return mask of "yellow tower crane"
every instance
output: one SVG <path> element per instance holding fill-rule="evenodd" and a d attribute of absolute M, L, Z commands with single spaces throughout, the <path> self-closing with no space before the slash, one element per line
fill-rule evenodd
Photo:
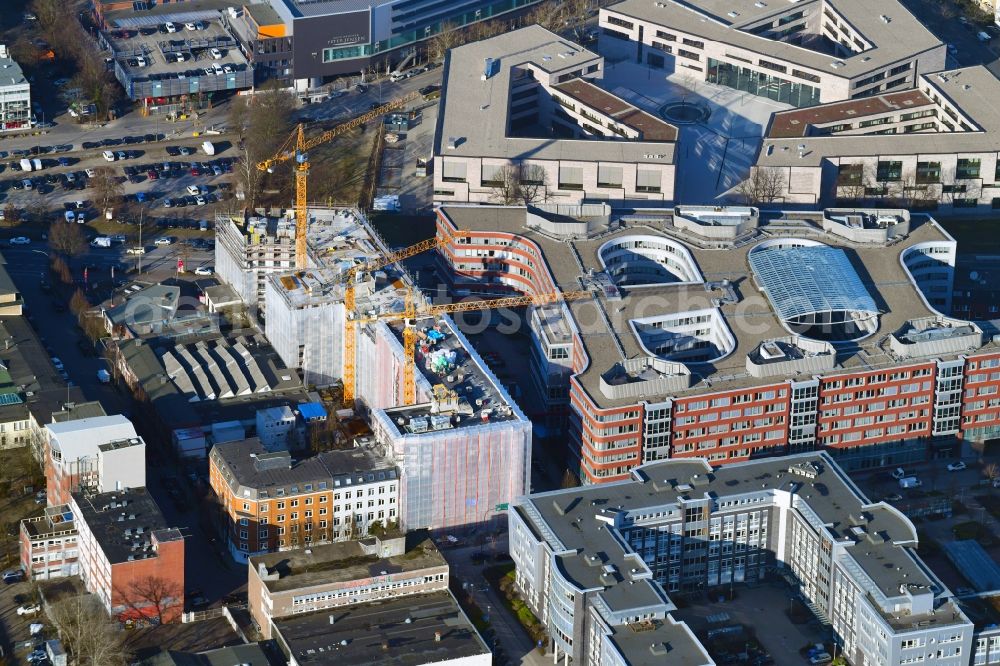
<path fill-rule="evenodd" d="M 392 320 L 404 322 L 403 334 L 404 358 L 403 402 L 406 406 L 416 403 L 415 373 L 416 322 L 418 318 L 431 317 L 443 314 L 469 311 L 544 305 L 564 301 L 571 301 L 591 298 L 593 293 L 587 290 L 567 292 L 553 292 L 527 296 L 508 297 L 434 305 L 416 308 L 412 294 L 408 289 L 405 297 L 403 311 L 386 313 L 357 319 L 358 323 Z M 347 390 L 347 380 L 345 376 L 345 395 Z"/>
<path fill-rule="evenodd" d="M 328 142 L 346 132 L 405 105 L 420 96 L 418 92 L 412 92 L 407 95 L 393 100 L 374 109 L 309 139 L 305 138 L 304 125 L 300 123 L 279 148 L 273 157 L 259 162 L 256 166 L 259 170 L 271 172 L 276 165 L 294 159 L 296 239 L 295 266 L 299 270 L 307 268 L 307 250 L 306 235 L 308 222 L 307 203 L 307 178 L 309 171 L 308 153 L 311 149 Z"/>
<path fill-rule="evenodd" d="M 346 407 L 352 407 L 355 399 L 356 383 L 356 322 L 353 318 L 356 312 L 356 303 L 355 284 L 358 275 L 375 271 L 428 250 L 434 249 L 448 242 L 447 238 L 436 236 L 377 259 L 350 268 L 344 275 L 346 280 L 345 299 L 344 354 L 342 382 L 343 386 L 343 402 Z"/>

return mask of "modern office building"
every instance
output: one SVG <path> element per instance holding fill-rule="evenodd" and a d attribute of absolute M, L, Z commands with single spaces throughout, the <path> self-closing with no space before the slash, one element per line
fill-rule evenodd
<path fill-rule="evenodd" d="M 348 5 L 332 0 L 266 0 L 244 5 L 245 9 L 239 17 L 231 22 L 244 50 L 253 64 L 264 68 L 267 73 L 283 79 L 303 91 L 320 83 L 324 78 L 364 72 L 371 68 L 385 69 L 408 59 L 426 40 L 445 30 L 455 29 L 530 7 L 539 0 L 455 0 L 443 3 L 413 2 L 409 0 L 372 0 Z"/>
<path fill-rule="evenodd" d="M 11 56 L 7 46 L 0 44 L 0 132 L 22 131 L 30 129 L 32 112 L 31 105 L 30 83 L 24 75 L 19 65 Z"/>
<path fill-rule="evenodd" d="M 898 664 L 929 663 L 957 666 L 984 663 L 973 659 L 974 625 L 955 602 L 952 593 L 917 556 L 918 534 L 911 520 L 887 503 L 870 501 L 826 453 L 806 453 L 775 460 L 750 461 L 714 468 L 703 459 L 662 461 L 637 468 L 622 483 L 534 494 L 517 500 L 510 512 L 510 552 L 516 566 L 516 584 L 524 599 L 548 629 L 555 660 L 566 654 L 574 664 L 602 666 L 649 663 L 649 650 L 669 663 L 714 664 L 689 628 L 675 621 L 670 593 L 760 582 L 773 567 L 792 575 L 802 595 L 831 628 L 843 655 L 853 664 Z"/>
<path fill-rule="evenodd" d="M 45 464 L 47 497 L 49 505 L 68 504 L 72 493 L 87 490 L 98 493 L 145 486 L 145 442 L 136 432 L 131 422 L 121 414 L 80 419 L 49 424 L 44 428 L 47 434 Z"/>
<path fill-rule="evenodd" d="M 873 97 L 774 113 L 765 134 L 754 168 L 777 175 L 780 186 L 777 200 L 787 204 L 826 205 L 889 205 L 928 210 L 939 209 L 951 213 L 992 211 L 1000 208 L 1000 116 L 993 101 L 1000 96 L 1000 81 L 983 66 L 919 75 L 916 89 L 878 95 Z"/>
<path fill-rule="evenodd" d="M 586 199 L 668 201 L 673 199 L 677 128 L 598 87 L 605 66 L 603 57 L 535 25 L 452 49 L 445 60 L 444 82 L 434 146 L 434 201 L 446 202 L 538 203 L 543 202 L 574 203 Z"/>
<path fill-rule="evenodd" d="M 68 506 L 78 532 L 79 573 L 87 591 L 95 595 L 111 616 L 122 620 L 135 619 L 169 622 L 179 620 L 184 608 L 184 536 L 179 528 L 171 528 L 145 487 L 101 493 L 73 493 Z"/>
<path fill-rule="evenodd" d="M 657 70 L 683 72 L 697 81 L 707 81 L 799 107 L 871 96 L 915 87 L 918 75 L 945 68 L 946 47 L 897 0 L 806 0 L 794 2 L 731 2 L 727 0 L 665 0 L 652 3 L 641 0 L 626 0 L 600 10 L 601 48 L 606 55 L 623 56 Z"/>
<path fill-rule="evenodd" d="M 407 548 L 407 537 L 400 533 L 395 536 L 374 536 L 359 540 L 313 547 L 309 549 L 255 556 L 249 559 L 248 599 L 249 611 L 265 639 L 272 638 L 272 620 L 317 611 L 335 612 L 342 607 L 434 592 L 447 592 L 449 588 L 449 566 L 431 540 L 426 539 Z"/>
<path fill-rule="evenodd" d="M 236 561 L 245 562 L 250 555 L 287 550 L 358 538 L 367 534 L 369 526 L 377 522 L 384 526 L 399 523 L 399 470 L 372 448 L 325 452 L 296 461 L 287 451 L 267 452 L 257 438 L 214 445 L 209 458 L 209 480 L 222 513 L 230 553 Z"/>
<path fill-rule="evenodd" d="M 707 457 L 712 464 L 726 464 L 757 457 L 823 448 L 847 468 L 876 467 L 951 455 L 960 439 L 983 440 L 1000 433 L 1000 401 L 992 397 L 1000 385 L 1000 346 L 976 324 L 948 317 L 957 244 L 933 219 L 901 210 L 834 209 L 760 216 L 755 209 L 682 206 L 671 211 L 631 209 L 620 214 L 605 206 L 530 208 L 455 205 L 438 208 L 438 234 L 447 242 L 439 248 L 445 274 L 452 274 L 457 294 L 593 290 L 594 298 L 557 305 L 531 317 L 534 371 L 556 405 L 570 404 L 568 446 L 584 483 L 622 480 L 639 463 L 679 457 Z"/>

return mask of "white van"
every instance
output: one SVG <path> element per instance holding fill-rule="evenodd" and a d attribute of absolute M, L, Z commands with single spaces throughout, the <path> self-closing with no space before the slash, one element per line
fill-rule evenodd
<path fill-rule="evenodd" d="M 109 150 L 107 150 L 102 153 L 103 158 L 108 162 L 112 162 L 116 161 L 116 156 L 114 152 Z"/>

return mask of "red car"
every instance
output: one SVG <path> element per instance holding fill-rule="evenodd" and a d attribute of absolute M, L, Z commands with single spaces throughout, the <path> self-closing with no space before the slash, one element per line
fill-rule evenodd
<path fill-rule="evenodd" d="M 193 176 L 200 176 L 201 173 L 199 168 L 197 167 L 192 167 L 189 173 Z"/>
<path fill-rule="evenodd" d="M 152 181 L 158 180 L 159 176 L 155 170 L 150 170 L 147 174 L 148 179 Z"/>

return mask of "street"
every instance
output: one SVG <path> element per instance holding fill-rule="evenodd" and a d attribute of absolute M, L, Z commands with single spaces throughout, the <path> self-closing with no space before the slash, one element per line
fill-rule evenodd
<path fill-rule="evenodd" d="M 992 42 L 984 43 L 977 38 L 977 34 L 982 28 L 971 23 L 965 24 L 959 20 L 958 15 L 949 17 L 948 9 L 959 9 L 951 0 L 902 0 L 903 5 L 911 12 L 933 33 L 945 43 L 953 45 L 958 52 L 949 55 L 949 67 L 953 67 L 952 60 L 960 67 L 982 64 L 996 76 L 1000 77 L 1000 57 L 994 47 L 996 38 Z"/>

